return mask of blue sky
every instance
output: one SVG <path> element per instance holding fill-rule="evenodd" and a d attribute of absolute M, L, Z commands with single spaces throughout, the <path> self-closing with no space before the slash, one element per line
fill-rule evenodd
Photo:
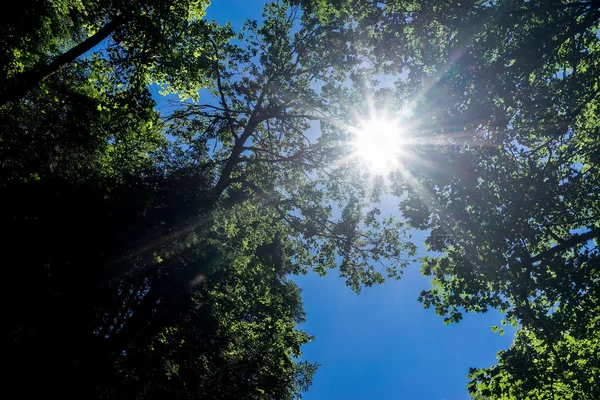
<path fill-rule="evenodd" d="M 426 310 L 417 302 L 418 292 L 428 287 L 428 280 L 418 275 L 419 265 L 412 265 L 405 273 L 403 279 L 365 290 L 358 296 L 348 288 L 335 270 L 323 279 L 312 273 L 295 279 L 301 287 L 308 321 L 301 327 L 317 339 L 304 348 L 304 358 L 322 364 L 308 393 L 303 396 L 307 400 L 344 399 L 413 400 L 467 400 L 466 377 L 469 367 L 483 367 L 495 364 L 497 351 L 508 347 L 512 341 L 513 332 L 507 329 L 505 337 L 491 332 L 491 326 L 499 323 L 500 315 L 494 312 L 478 315 L 467 314 L 461 323 L 446 326 L 433 310 Z M 223 23 L 231 20 L 235 29 L 239 29 L 245 18 L 260 19 L 264 0 L 217 0 L 207 9 L 207 18 Z M 424 237 L 422 233 L 413 236 L 422 249 Z"/>

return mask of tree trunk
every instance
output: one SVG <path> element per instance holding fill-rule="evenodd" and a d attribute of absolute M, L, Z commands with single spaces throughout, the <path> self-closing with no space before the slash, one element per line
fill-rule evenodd
<path fill-rule="evenodd" d="M 42 65 L 35 69 L 24 72 L 16 76 L 7 82 L 0 93 L 0 107 L 11 101 L 18 100 L 25 96 L 28 92 L 36 87 L 42 82 L 52 76 L 62 68 L 93 48 L 106 38 L 110 36 L 123 21 L 121 17 L 107 23 L 93 35 L 57 57 L 51 62 L 45 65 Z"/>

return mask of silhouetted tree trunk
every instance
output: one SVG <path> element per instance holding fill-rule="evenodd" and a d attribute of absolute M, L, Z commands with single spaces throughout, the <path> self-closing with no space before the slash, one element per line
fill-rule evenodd
<path fill-rule="evenodd" d="M 40 66 L 36 69 L 23 72 L 6 83 L 0 94 L 0 107 L 11 101 L 17 100 L 25 96 L 28 92 L 53 75 L 66 65 L 72 62 L 85 53 L 93 48 L 113 33 L 125 20 L 124 18 L 116 18 L 105 25 L 93 35 L 64 53 L 57 57 L 51 62 L 45 65 Z"/>

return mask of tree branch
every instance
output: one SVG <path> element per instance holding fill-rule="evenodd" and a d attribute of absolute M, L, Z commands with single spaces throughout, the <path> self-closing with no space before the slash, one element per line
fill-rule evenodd
<path fill-rule="evenodd" d="M 109 22 L 101 28 L 93 35 L 64 53 L 60 55 L 48 64 L 40 66 L 36 69 L 24 72 L 13 78 L 4 88 L 0 94 L 0 107 L 11 101 L 17 100 L 25 96 L 28 92 L 53 75 L 66 65 L 70 63 L 97 45 L 109 36 L 121 25 L 128 20 L 122 16 Z"/>
<path fill-rule="evenodd" d="M 265 121 L 268 118 L 259 114 L 262 109 L 262 104 L 267 91 L 268 91 L 268 82 L 267 82 L 257 101 L 256 105 L 241 136 L 235 138 L 234 145 L 231 151 L 231 154 L 227 161 L 225 166 L 213 190 L 213 196 L 215 201 L 231 183 L 231 174 L 234 168 L 238 163 L 246 141 L 247 141 L 259 124 Z"/>
<path fill-rule="evenodd" d="M 216 59 L 215 62 L 215 67 L 217 78 L 217 85 L 221 100 L 221 104 L 222 104 L 225 115 L 229 123 L 230 130 L 233 136 L 237 138 L 233 124 L 233 120 L 226 100 L 223 88 L 221 79 L 221 75 L 219 65 L 219 58 L 218 49 L 215 43 L 212 38 L 208 38 L 214 50 Z"/>
<path fill-rule="evenodd" d="M 595 238 L 600 237 L 600 228 L 597 228 L 582 234 L 575 235 L 569 239 L 560 244 L 537 255 L 531 258 L 532 263 L 538 262 L 554 255 L 558 253 L 569 249 L 579 244 L 584 243 Z"/>

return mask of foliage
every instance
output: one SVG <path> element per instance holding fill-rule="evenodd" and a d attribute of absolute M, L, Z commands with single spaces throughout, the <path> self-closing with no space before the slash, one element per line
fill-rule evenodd
<path fill-rule="evenodd" d="M 193 38 L 197 33 L 197 26 L 209 2 L 202 0 L 163 1 L 159 0 L 123 1 L 54 0 L 38 1 L 27 0 L 3 14 L 0 34 L 4 37 L 0 43 L 1 66 L 0 106 L 12 101 L 21 99 L 65 66 L 73 63 L 102 43 L 104 51 L 97 51 L 108 63 L 117 85 L 130 85 L 142 88 L 152 82 L 159 82 L 166 90 L 181 91 L 181 95 L 189 95 L 203 86 L 202 68 L 194 71 L 187 68 L 189 59 L 197 63 L 204 49 L 196 47 Z M 184 44 L 191 50 L 184 55 L 172 51 L 172 47 Z M 106 91 L 112 86 L 105 86 Z"/>
<path fill-rule="evenodd" d="M 214 64 L 207 74 L 215 80 L 214 96 L 219 103 L 188 102 L 169 117 L 169 134 L 177 137 L 189 156 L 201 163 L 204 169 L 216 168 L 219 176 L 213 190 L 216 197 L 223 195 L 236 204 L 231 208 L 250 207 L 249 211 L 278 222 L 275 226 L 284 230 L 279 236 L 289 237 L 294 263 L 304 270 L 306 266 L 312 266 L 323 272 L 334 267 L 341 257 L 341 273 L 354 289 L 380 282 L 385 275 L 397 276 L 399 268 L 407 263 L 401 259 L 401 250 L 411 255 L 413 247 L 400 241 L 402 224 L 382 218 L 367 218 L 362 211 L 381 196 L 380 184 L 355 169 L 347 162 L 349 155 L 347 124 L 352 122 L 352 104 L 362 88 L 351 90 L 342 83 L 362 61 L 351 52 L 339 54 L 327 45 L 327 33 L 333 28 L 306 17 L 301 28 L 292 34 L 297 18 L 281 6 L 267 6 L 264 27 L 249 21 L 239 43 L 231 42 L 221 50 L 212 43 Z M 309 121 L 319 121 L 321 134 L 311 139 L 303 133 L 310 127 Z M 255 234 L 242 230 L 246 224 L 240 221 L 235 222 L 239 237 L 249 241 Z M 371 263 L 385 260 L 392 262 L 384 271 L 377 271 Z M 227 35 L 228 28 L 223 28 L 215 36 Z M 334 208 L 339 210 L 337 219 Z"/>
<path fill-rule="evenodd" d="M 339 265 L 340 273 L 354 290 L 382 282 L 386 276 L 397 277 L 415 248 L 402 240 L 403 225 L 375 211 L 363 213 L 381 194 L 381 186 L 350 166 L 347 125 L 353 117 L 350 105 L 362 89 L 349 87 L 343 81 L 361 69 L 361 58 L 330 48 L 327 34 L 336 28 L 285 4 L 267 6 L 262 25 L 249 21 L 241 34 L 188 14 L 191 2 L 177 2 L 183 14 L 164 8 L 164 1 L 132 5 L 139 13 L 130 14 L 130 2 L 76 6 L 70 3 L 29 9 L 24 13 L 34 21 L 58 21 L 20 33 L 16 24 L 3 45 L 12 56 L 3 61 L 5 103 L 0 107 L 2 167 L 0 177 L 6 204 L 0 220 L 11 236 L 4 241 L 7 289 L 2 292 L 3 316 L 2 336 L 11 345 L 4 358 L 11 367 L 4 379 L 26 397 L 35 394 L 32 377 L 50 393 L 72 398 L 295 398 L 308 388 L 317 365 L 300 359 L 302 346 L 312 338 L 296 328 L 304 320 L 299 291 L 287 276 L 312 269 L 321 274 Z M 175 103 L 171 113 L 160 116 L 147 85 L 153 82 L 187 100 Z M 79 49 L 102 30 L 110 41 L 98 51 L 79 55 L 63 48 Z M 321 133 L 310 138 L 306 133 L 312 121 L 319 121 Z M 209 87 L 203 98 L 197 88 Z M 71 17 L 79 23 L 65 24 Z"/>
<path fill-rule="evenodd" d="M 575 399 L 592 395 L 596 378 L 600 362 L 599 358 L 598 317 L 596 312 L 587 327 L 578 330 L 562 332 L 560 337 L 556 338 L 552 348 L 548 345 L 543 332 L 533 332 L 526 328 L 519 329 L 512 347 L 506 351 L 500 352 L 498 366 L 477 370 L 473 369 L 469 377 L 473 380 L 470 385 L 473 391 L 477 390 L 483 395 L 496 399 L 533 398 L 548 398 Z"/>
<path fill-rule="evenodd" d="M 427 245 L 431 255 L 422 260 L 422 274 L 432 277 L 432 287 L 419 296 L 424 306 L 433 308 L 448 323 L 461 321 L 465 312 L 484 312 L 495 308 L 506 315 L 502 323 L 521 328 L 510 350 L 500 353 L 497 367 L 471 371 L 471 392 L 490 398 L 599 398 L 599 372 L 597 368 L 595 320 L 598 298 L 598 138 L 598 38 L 599 18 L 597 1 L 536 1 L 514 0 L 444 2 L 395 1 L 380 2 L 358 1 L 305 2 L 305 10 L 315 10 L 322 20 L 347 20 L 343 34 L 375 64 L 375 72 L 396 80 L 390 91 L 388 107 L 394 110 L 409 104 L 415 117 L 407 126 L 407 147 L 401 156 L 402 166 L 391 177 L 395 193 L 401 200 L 400 211 L 413 228 L 429 231 Z M 502 335 L 503 327 L 492 327 Z"/>
<path fill-rule="evenodd" d="M 593 328 L 598 294 L 598 161 L 597 131 L 598 83 L 597 57 L 599 16 L 596 2 L 528 1 L 464 2 L 441 13 L 442 2 L 431 12 L 411 2 L 389 2 L 378 7 L 377 26 L 388 27 L 395 23 L 393 8 L 409 10 L 410 18 L 403 20 L 400 50 L 407 63 L 397 62 L 394 54 L 377 54 L 382 71 L 389 71 L 391 64 L 405 73 L 395 85 L 396 100 L 408 99 L 416 116 L 407 134 L 414 144 L 405 152 L 402 168 L 393 175 L 395 191 L 402 200 L 400 211 L 413 227 L 429 231 L 427 246 L 433 254 L 423 259 L 421 272 L 432 277 L 432 288 L 420 294 L 424 306 L 431 307 L 449 323 L 461 321 L 464 312 L 485 312 L 493 307 L 506 314 L 503 323 L 522 327 L 511 350 L 501 354 L 498 367 L 470 373 L 486 394 L 488 389 L 498 398 L 597 398 L 600 394 L 594 352 L 581 351 L 597 341 Z M 535 367 L 523 367 L 523 359 L 539 364 Z M 425 27 L 427 34 L 415 34 Z"/>
<path fill-rule="evenodd" d="M 297 359 L 310 336 L 296 329 L 303 317 L 299 291 L 287 276 L 312 270 L 322 275 L 335 268 L 354 291 L 400 276 L 416 249 L 405 239 L 408 228 L 427 230 L 430 255 L 422 260 L 422 274 L 432 277 L 432 287 L 421 294 L 420 300 L 450 323 L 460 321 L 466 312 L 502 311 L 505 324 L 520 328 L 513 343 L 494 367 L 470 370 L 470 391 L 481 398 L 600 398 L 598 355 L 598 185 L 599 4 L 597 0 L 392 1 L 292 1 L 266 5 L 262 23 L 248 20 L 241 33 L 202 19 L 207 1 L 88 1 L 54 0 L 27 2 L 2 14 L 0 28 L 0 177 L 5 204 L 0 220 L 11 236 L 4 241 L 5 281 L 2 336 L 11 345 L 5 360 L 11 367 L 5 378 L 28 395 L 32 376 L 42 380 L 48 391 L 76 398 L 293 398 L 308 387 L 317 365 Z M 368 105 L 396 110 L 409 106 L 413 111 L 399 170 L 379 179 L 355 167 L 350 128 Z M 389 192 L 400 199 L 401 221 L 382 214 L 375 204 Z M 161 99 L 161 116 L 148 86 L 174 96 Z M 379 83 L 379 79 L 397 77 L 393 85 Z"/>

